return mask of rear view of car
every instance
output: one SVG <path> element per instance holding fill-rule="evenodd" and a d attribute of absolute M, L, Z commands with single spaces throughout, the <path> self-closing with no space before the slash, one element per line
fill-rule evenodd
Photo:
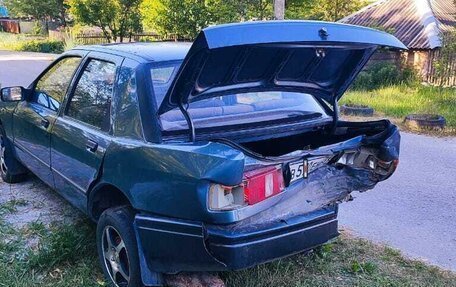
<path fill-rule="evenodd" d="M 393 174 L 399 162 L 400 138 L 398 128 L 387 120 L 364 122 L 347 122 L 339 118 L 338 102 L 378 47 L 405 49 L 404 45 L 391 35 L 371 29 L 332 23 L 304 21 L 276 21 L 222 25 L 204 29 L 192 45 L 179 43 L 140 43 L 82 47 L 66 52 L 38 77 L 29 88 L 15 87 L 1 89 L 0 129 L 1 133 L 1 176 L 9 183 L 21 181 L 28 169 L 97 222 L 97 243 L 101 265 L 108 281 L 116 286 L 155 286 L 163 284 L 162 275 L 184 271 L 218 271 L 243 269 L 317 247 L 338 235 L 337 217 L 338 204 L 349 198 L 352 191 L 367 191 Z"/>
<path fill-rule="evenodd" d="M 391 176 L 398 164 L 400 137 L 397 127 L 386 120 L 360 123 L 339 120 L 338 101 L 379 45 L 402 49 L 406 48 L 398 40 L 389 34 L 359 27 L 319 22 L 299 22 L 251 23 L 218 26 L 206 29 L 197 38 L 184 60 L 151 64 L 150 70 L 158 116 L 162 143 L 172 149 L 193 146 L 191 158 L 198 164 L 198 175 L 194 178 L 199 207 L 203 210 L 199 220 L 164 219 L 146 215 L 138 216 L 136 221 L 145 256 L 159 272 L 238 270 L 316 247 L 337 236 L 337 216 L 338 204 L 348 198 L 352 191 L 365 191 Z M 177 250 L 166 248 L 173 241 L 194 248 Z M 199 155 L 209 156 L 200 162 Z"/>

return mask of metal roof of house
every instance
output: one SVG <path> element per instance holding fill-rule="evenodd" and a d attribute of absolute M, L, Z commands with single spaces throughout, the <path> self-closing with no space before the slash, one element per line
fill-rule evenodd
<path fill-rule="evenodd" d="M 345 23 L 383 29 L 393 34 L 405 44 L 409 49 L 432 49 L 441 47 L 441 41 L 440 36 L 442 32 L 446 32 L 456 27 L 456 6 L 452 0 L 380 0 L 341 20 Z"/>
<path fill-rule="evenodd" d="M 8 17 L 8 13 L 6 7 L 5 7 L 1 5 L 0 6 L 0 18 L 3 17 Z"/>

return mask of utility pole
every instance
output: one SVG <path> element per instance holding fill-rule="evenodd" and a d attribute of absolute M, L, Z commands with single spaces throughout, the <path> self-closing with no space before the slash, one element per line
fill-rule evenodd
<path fill-rule="evenodd" d="M 285 0 L 274 0 L 274 16 L 276 20 L 284 20 L 285 14 Z"/>

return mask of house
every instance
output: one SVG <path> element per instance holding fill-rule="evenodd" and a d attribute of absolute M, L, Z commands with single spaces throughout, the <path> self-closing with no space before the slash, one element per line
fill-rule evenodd
<path fill-rule="evenodd" d="M 383 30 L 393 34 L 405 44 L 410 50 L 403 53 L 385 53 L 374 56 L 374 60 L 380 58 L 383 60 L 387 59 L 397 63 L 404 62 L 408 65 L 416 68 L 426 80 L 430 80 L 435 72 L 434 61 L 439 55 L 439 50 L 442 46 L 442 34 L 456 29 L 456 5 L 454 0 L 380 0 L 369 5 L 357 12 L 339 21 L 344 23 L 370 27 Z M 456 76 L 451 79 L 452 85 L 456 85 Z M 456 75 L 456 62 L 452 70 Z"/>

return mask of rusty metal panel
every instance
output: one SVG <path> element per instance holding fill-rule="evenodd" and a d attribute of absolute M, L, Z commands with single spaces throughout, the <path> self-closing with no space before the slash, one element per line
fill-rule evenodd
<path fill-rule="evenodd" d="M 0 19 L 0 27 L 1 25 L 4 32 L 15 33 L 20 33 L 20 29 L 19 22 L 18 20 L 4 19 Z"/>

